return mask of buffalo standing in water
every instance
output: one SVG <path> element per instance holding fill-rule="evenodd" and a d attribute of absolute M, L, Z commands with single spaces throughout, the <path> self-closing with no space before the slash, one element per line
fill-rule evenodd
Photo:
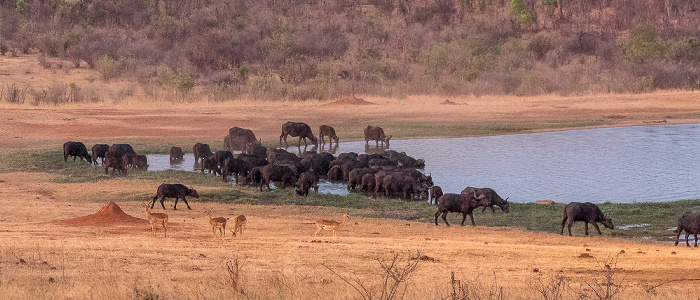
<path fill-rule="evenodd" d="M 364 134 L 366 142 L 366 145 L 368 145 L 369 140 L 374 140 L 376 143 L 377 148 L 379 145 L 380 140 L 381 142 L 383 147 L 386 143 L 386 147 L 389 147 L 389 142 L 392 136 L 387 137 L 384 132 L 382 128 L 377 126 L 367 126 L 364 130 Z"/>
<path fill-rule="evenodd" d="M 321 144 L 325 144 L 324 136 L 328 136 L 329 138 L 329 143 L 332 144 L 334 139 L 337 145 L 339 143 L 339 139 L 333 127 L 326 125 L 321 125 L 319 128 L 319 137 L 321 140 Z"/>
<path fill-rule="evenodd" d="M 282 125 L 282 133 L 280 136 L 279 144 L 280 142 L 280 146 L 283 138 L 287 147 L 288 147 L 287 140 L 287 135 L 294 137 L 299 137 L 299 147 L 303 138 L 305 145 L 305 147 L 308 146 L 306 139 L 308 138 L 314 145 L 318 145 L 317 139 L 313 134 L 309 125 L 299 122 L 293 122 L 289 121 Z"/>

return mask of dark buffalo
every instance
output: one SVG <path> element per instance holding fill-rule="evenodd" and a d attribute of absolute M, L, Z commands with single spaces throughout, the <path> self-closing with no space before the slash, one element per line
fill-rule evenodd
<path fill-rule="evenodd" d="M 221 172 L 216 161 L 213 156 L 202 160 L 201 165 L 201 171 L 204 173 L 206 169 L 209 173 L 213 173 L 215 175 L 220 174 Z"/>
<path fill-rule="evenodd" d="M 110 147 L 109 151 L 116 155 L 121 156 L 125 154 L 135 154 L 135 152 L 132 146 L 128 144 L 114 144 Z"/>
<path fill-rule="evenodd" d="M 261 182 L 260 191 L 262 191 L 262 186 L 266 185 L 269 191 L 270 189 L 269 185 L 271 181 L 281 181 L 281 188 L 285 188 L 287 185 L 294 186 L 297 178 L 293 170 L 286 166 L 280 165 L 268 164 L 262 168 L 262 178 Z"/>
<path fill-rule="evenodd" d="M 430 188 L 430 198 L 429 203 L 436 203 L 437 205 L 437 199 L 444 194 L 440 186 L 434 186 Z"/>
<path fill-rule="evenodd" d="M 124 164 L 124 167 L 135 167 L 136 158 L 137 154 L 135 153 L 126 153 L 121 155 L 121 159 L 123 164 Z"/>
<path fill-rule="evenodd" d="M 388 173 L 386 171 L 382 170 L 375 174 L 375 189 L 374 191 L 376 196 L 379 192 L 384 190 L 383 184 L 384 180 L 384 177 L 386 177 Z"/>
<path fill-rule="evenodd" d="M 84 159 L 88 162 L 92 164 L 92 157 L 88 153 L 86 146 L 81 142 L 70 142 L 70 141 L 63 144 L 64 162 L 67 162 L 67 156 L 73 156 L 75 162 L 77 156 L 81 158 L 81 160 Z"/>
<path fill-rule="evenodd" d="M 360 191 L 368 193 L 373 192 L 375 189 L 375 173 L 367 173 L 362 176 L 362 178 L 360 186 Z"/>
<path fill-rule="evenodd" d="M 195 163 L 198 163 L 200 158 L 203 159 L 211 157 L 214 155 L 211 150 L 211 149 L 208 144 L 198 143 L 197 142 L 193 147 L 193 152 L 195 160 Z"/>
<path fill-rule="evenodd" d="M 226 182 L 228 175 L 234 174 L 235 184 L 238 185 L 238 179 L 240 175 L 247 176 L 249 169 L 248 164 L 244 160 L 236 158 L 229 158 L 225 160 L 225 161 L 221 171 L 223 181 Z"/>
<path fill-rule="evenodd" d="M 267 155 L 267 148 L 261 145 L 260 141 L 247 145 L 245 153 L 257 156 L 261 158 L 265 158 Z"/>
<path fill-rule="evenodd" d="M 301 161 L 301 157 L 300 159 L 296 154 L 288 152 L 282 149 L 269 148 L 268 150 L 267 148 L 267 157 L 268 163 L 273 164 L 278 161 L 290 161 L 297 162 Z"/>
<path fill-rule="evenodd" d="M 339 139 L 333 127 L 326 125 L 321 125 L 319 129 L 319 139 L 321 139 L 321 143 L 325 145 L 324 137 L 327 136 L 329 137 L 329 143 L 332 144 L 334 139 L 335 139 L 336 144 L 339 143 Z"/>
<path fill-rule="evenodd" d="M 287 135 L 294 137 L 299 137 L 299 147 L 303 138 L 306 147 L 308 145 L 306 139 L 308 138 L 314 145 L 318 145 L 317 139 L 313 134 L 309 125 L 299 122 L 290 122 L 283 123 L 279 142 L 280 146 L 283 138 L 287 147 L 288 147 L 287 140 Z"/>
<path fill-rule="evenodd" d="M 564 227 L 567 220 L 569 220 L 568 227 L 569 234 L 571 237 L 571 227 L 575 221 L 585 221 L 585 235 L 588 235 L 588 224 L 591 222 L 599 234 L 603 235 L 596 222 L 602 223 L 606 228 L 611 229 L 615 228 L 610 218 L 605 217 L 597 205 L 587 202 L 585 203 L 573 202 L 566 205 L 564 209 L 561 231 L 562 236 L 564 233 Z"/>
<path fill-rule="evenodd" d="M 233 158 L 233 154 L 229 151 L 222 150 L 214 153 L 214 158 L 217 163 L 217 164 L 222 171 L 223 171 L 223 167 L 226 159 Z"/>
<path fill-rule="evenodd" d="M 469 194 L 476 191 L 476 194 L 483 194 L 489 202 L 490 204 L 482 209 L 482 213 L 486 208 L 490 208 L 493 214 L 495 210 L 493 206 L 499 206 L 503 212 L 508 213 L 509 211 L 509 203 L 506 198 L 505 200 L 500 197 L 493 189 L 489 188 L 479 188 L 467 187 L 460 193 L 465 194 Z"/>
<path fill-rule="evenodd" d="M 327 174 L 328 178 L 328 180 L 335 181 L 339 181 L 343 180 L 342 166 L 337 165 L 330 168 Z"/>
<path fill-rule="evenodd" d="M 100 158 L 101 162 L 104 166 L 105 157 L 105 153 L 109 150 L 110 146 L 106 144 L 97 144 L 92 147 L 92 163 L 97 166 L 97 159 Z"/>
<path fill-rule="evenodd" d="M 231 152 L 236 151 L 240 151 L 245 152 L 248 147 L 253 144 L 258 143 L 254 133 L 250 129 L 246 129 L 238 127 L 233 127 L 229 129 L 229 134 L 225 137 L 224 142 L 224 149 Z"/>
<path fill-rule="evenodd" d="M 246 184 L 251 185 L 256 187 L 261 184 L 262 178 L 262 168 L 264 167 L 253 167 L 249 172 L 245 179 Z"/>
<path fill-rule="evenodd" d="M 386 147 L 389 147 L 389 142 L 392 136 L 387 137 L 384 132 L 382 128 L 377 126 L 367 126 L 364 130 L 364 137 L 365 135 L 366 144 L 368 145 L 369 140 L 373 140 L 376 142 L 376 146 L 379 146 L 379 142 L 381 141 L 383 147 L 386 143 Z"/>
<path fill-rule="evenodd" d="M 126 175 L 127 175 L 127 169 L 126 165 L 122 160 L 122 156 L 117 155 L 112 153 L 111 151 L 107 151 L 105 154 L 105 160 L 103 164 L 103 165 L 105 169 L 105 174 L 109 174 L 108 171 L 109 168 L 113 168 L 112 173 L 113 176 L 115 171 L 115 170 L 119 170 L 121 174 Z"/>
<path fill-rule="evenodd" d="M 135 155 L 132 159 L 132 166 L 137 169 L 143 171 L 147 170 L 148 166 L 149 166 L 148 163 L 146 155 Z"/>
<path fill-rule="evenodd" d="M 693 234 L 695 239 L 695 243 L 694 247 L 699 247 L 697 246 L 698 240 L 698 234 L 700 231 L 700 213 L 696 212 L 687 212 L 678 219 L 678 226 L 676 230 L 676 234 L 674 246 L 678 244 L 681 232 L 685 231 L 686 241 L 686 245 L 690 248 L 689 242 L 691 233 Z"/>
<path fill-rule="evenodd" d="M 267 159 L 263 156 L 264 157 L 260 157 L 256 155 L 251 155 L 243 153 L 241 153 L 238 157 L 238 159 L 240 159 L 246 162 L 246 163 L 250 168 L 254 167 L 267 165 L 268 163 Z"/>
<path fill-rule="evenodd" d="M 473 226 L 475 226 L 475 224 L 472 213 L 474 209 L 480 206 L 488 205 L 488 200 L 482 195 L 477 196 L 474 192 L 470 195 L 447 193 L 437 199 L 438 206 L 438 210 L 435 215 L 435 224 L 438 225 L 438 218 L 440 214 L 442 214 L 442 218 L 447 226 L 450 226 L 446 218 L 448 212 L 458 212 L 463 214 L 463 219 L 461 224 L 463 227 L 467 215 L 469 215 Z"/>
<path fill-rule="evenodd" d="M 348 184 L 347 186 L 348 190 L 353 190 L 357 186 L 361 185 L 363 177 L 366 174 L 371 174 L 373 178 L 375 173 L 376 173 L 380 170 L 369 168 L 357 168 L 349 172 L 348 179 Z"/>
<path fill-rule="evenodd" d="M 162 184 L 158 187 L 157 194 L 152 201 L 151 207 L 152 209 L 156 201 L 156 200 L 160 198 L 160 203 L 163 209 L 165 209 L 164 202 L 165 198 L 176 198 L 173 209 L 176 210 L 176 206 L 179 199 L 182 199 L 190 210 L 191 209 L 185 197 L 190 196 L 197 198 L 200 198 L 196 190 L 192 188 L 188 188 L 181 184 Z"/>
<path fill-rule="evenodd" d="M 384 195 L 388 198 L 393 194 L 403 194 L 404 200 L 410 200 L 414 198 L 416 192 L 417 184 L 415 180 L 411 177 L 407 175 L 400 173 L 392 173 L 386 175 L 383 180 Z"/>
<path fill-rule="evenodd" d="M 308 192 L 310 188 L 313 188 L 315 192 L 318 192 L 318 183 L 319 179 L 318 174 L 312 171 L 309 171 L 302 173 L 297 181 L 297 187 L 296 194 L 304 196 L 308 196 Z"/>
<path fill-rule="evenodd" d="M 183 150 L 179 147 L 171 147 L 170 152 L 170 160 L 173 161 L 182 161 L 184 156 L 184 154 Z"/>

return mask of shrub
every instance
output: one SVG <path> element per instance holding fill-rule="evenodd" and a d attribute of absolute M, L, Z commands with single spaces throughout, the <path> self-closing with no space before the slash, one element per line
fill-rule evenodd
<path fill-rule="evenodd" d="M 113 78 L 117 75 L 117 71 L 114 59 L 108 55 L 104 55 L 98 60 L 96 64 L 96 68 L 101 74 L 103 79 L 106 80 Z"/>
<path fill-rule="evenodd" d="M 554 45 L 550 40 L 545 34 L 537 34 L 529 41 L 527 46 L 529 51 L 533 53 L 536 58 L 540 60 L 544 59 L 546 55 L 550 50 L 554 49 Z"/>
<path fill-rule="evenodd" d="M 530 25 L 536 23 L 537 19 L 535 12 L 528 10 L 523 0 L 510 0 L 510 7 L 511 13 L 517 21 L 524 25 Z"/>
<path fill-rule="evenodd" d="M 700 38 L 693 36 L 688 37 L 684 37 L 679 39 L 671 39 L 666 42 L 666 55 L 668 59 L 679 62 L 700 63 Z"/>
<path fill-rule="evenodd" d="M 655 29 L 649 26 L 637 26 L 632 32 L 629 40 L 623 50 L 624 59 L 630 62 L 639 63 L 654 60 L 660 57 L 662 49 L 662 46 Z"/>

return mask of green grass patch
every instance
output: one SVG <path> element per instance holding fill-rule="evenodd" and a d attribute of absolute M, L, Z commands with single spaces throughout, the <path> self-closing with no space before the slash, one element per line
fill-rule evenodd
<path fill-rule="evenodd" d="M 411 202 L 395 199 L 375 198 L 355 193 L 345 196 L 311 193 L 306 197 L 297 196 L 293 188 L 271 190 L 242 186 L 235 186 L 221 181 L 221 177 L 194 172 L 168 170 L 164 171 L 146 171 L 130 170 L 127 176 L 113 176 L 104 174 L 104 168 L 91 166 L 83 161 L 63 161 L 62 151 L 45 150 L 43 151 L 24 151 L 0 154 L 0 172 L 23 172 L 52 173 L 50 181 L 58 183 L 85 183 L 119 179 L 134 180 L 146 180 L 167 183 L 180 183 L 197 188 L 201 198 L 191 201 L 205 203 L 211 202 L 232 204 L 321 206 L 351 209 L 366 217 L 390 218 L 432 223 L 435 221 L 436 206 L 423 201 Z M 603 234 L 643 241 L 653 240 L 660 241 L 670 241 L 674 233 L 668 229 L 675 227 L 678 217 L 687 211 L 700 211 L 700 200 L 685 200 L 672 202 L 619 204 L 613 203 L 605 203 L 598 205 L 604 213 L 613 219 L 616 229 L 612 230 L 602 228 Z M 496 213 L 479 209 L 473 211 L 476 225 L 498 227 L 510 227 L 539 232 L 560 233 L 563 209 L 563 205 L 543 205 L 532 203 L 512 203 L 508 215 L 496 208 Z M 119 201 L 148 201 L 155 195 L 155 190 L 151 193 L 127 192 L 117 195 Z M 459 226 L 462 214 L 450 213 L 447 220 L 454 226 Z M 575 235 L 583 235 L 583 222 L 576 222 L 572 230 Z M 588 229 L 592 235 L 598 235 L 592 226 Z M 111 199 L 99 198 L 85 201 L 103 201 Z M 441 217 L 438 222 L 443 226 Z M 621 225 L 627 229 L 620 229 Z"/>

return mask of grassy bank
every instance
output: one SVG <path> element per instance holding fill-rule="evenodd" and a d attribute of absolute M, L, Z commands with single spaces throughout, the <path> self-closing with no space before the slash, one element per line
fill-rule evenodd
<path fill-rule="evenodd" d="M 398 219 L 433 223 L 436 207 L 425 202 L 408 202 L 396 199 L 377 198 L 356 193 L 346 196 L 312 193 L 307 197 L 298 197 L 292 189 L 276 190 L 260 192 L 257 188 L 242 186 L 232 186 L 211 175 L 184 171 L 143 171 L 133 170 L 126 176 L 115 176 L 105 175 L 103 167 L 93 167 L 84 162 L 61 162 L 62 152 L 54 150 L 28 151 L 4 154 L 0 158 L 0 173 L 29 172 L 50 174 L 45 180 L 49 184 L 67 185 L 115 180 L 125 181 L 123 189 L 110 195 L 116 199 L 100 198 L 100 189 L 84 193 L 82 197 L 74 199 L 80 201 L 148 201 L 153 194 L 157 185 L 164 182 L 177 182 L 196 187 L 200 192 L 200 198 L 191 200 L 194 203 L 212 203 L 269 205 L 323 206 L 347 209 L 360 216 Z M 700 210 L 700 200 L 683 200 L 674 202 L 625 204 L 619 203 L 604 203 L 599 205 L 603 212 L 612 218 L 616 228 L 615 230 L 602 229 L 605 235 L 628 238 L 640 241 L 669 241 L 673 233 L 670 229 L 676 226 L 676 219 L 686 211 Z M 563 205 L 559 204 L 545 205 L 530 203 L 511 203 L 510 213 L 506 214 L 498 209 L 495 214 L 488 211 L 475 210 L 474 216 L 477 225 L 493 227 L 511 227 L 537 232 L 560 233 Z M 162 152 L 159 146 L 136 146 L 138 152 Z M 461 221 L 461 214 L 450 213 L 447 220 L 454 226 L 458 226 Z M 581 235 L 583 231 L 583 223 L 576 223 L 573 230 L 575 235 Z M 596 235 L 595 230 L 591 225 L 589 232 Z M 439 219 L 440 226 L 445 226 L 443 221 Z"/>

